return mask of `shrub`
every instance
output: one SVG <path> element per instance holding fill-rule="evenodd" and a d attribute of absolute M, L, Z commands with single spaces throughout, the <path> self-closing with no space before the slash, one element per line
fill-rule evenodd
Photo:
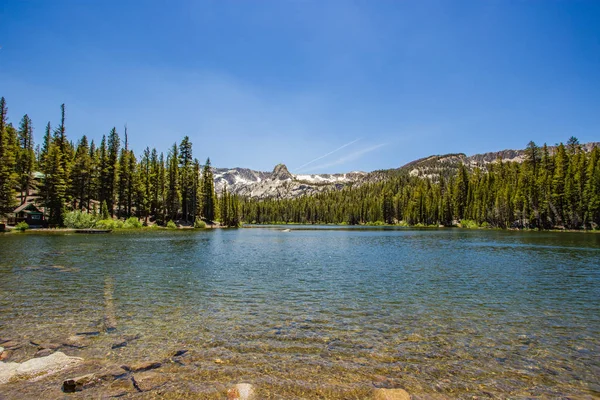
<path fill-rule="evenodd" d="M 206 223 L 200 219 L 198 219 L 200 218 L 196 219 L 194 223 L 194 227 L 197 228 L 203 229 L 206 228 Z"/>
<path fill-rule="evenodd" d="M 142 227 L 142 223 L 135 217 L 130 217 L 124 222 L 123 227 L 123 228 L 128 229 L 138 229 Z"/>
<path fill-rule="evenodd" d="M 96 223 L 96 217 L 93 215 L 85 212 L 79 211 L 74 211 L 66 213 L 63 219 L 63 223 L 67 228 L 82 229 L 93 228 Z"/>
<path fill-rule="evenodd" d="M 462 220 L 461 221 L 460 225 L 462 228 L 475 229 L 479 227 L 479 226 L 476 221 L 472 220 L 464 219 Z"/>
<path fill-rule="evenodd" d="M 97 228 L 102 229 L 117 229 L 119 226 L 118 222 L 114 220 L 110 219 L 102 219 L 104 220 L 97 221 L 96 226 Z"/>
<path fill-rule="evenodd" d="M 102 202 L 101 209 L 101 218 L 104 220 L 106 220 L 110 218 L 110 216 L 107 205 L 106 201 L 105 200 Z"/>
<path fill-rule="evenodd" d="M 167 223 L 166 227 L 170 229 L 177 229 L 177 225 L 171 220 Z"/>
<path fill-rule="evenodd" d="M 28 229 L 29 229 L 29 225 L 26 222 L 22 221 L 23 222 L 19 222 L 15 227 L 15 229 L 20 231 L 24 231 Z"/>

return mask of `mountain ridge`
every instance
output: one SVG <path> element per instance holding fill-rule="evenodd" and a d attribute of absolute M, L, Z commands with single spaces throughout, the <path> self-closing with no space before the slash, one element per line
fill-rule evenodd
<path fill-rule="evenodd" d="M 452 173 L 461 163 L 470 168 L 483 167 L 500 159 L 509 162 L 523 162 L 525 158 L 525 149 L 506 149 L 500 151 L 480 153 L 469 156 L 463 153 L 451 153 L 439 155 L 432 155 L 414 160 L 399 167 L 368 172 L 354 171 L 345 173 L 311 174 L 292 174 L 283 163 L 277 164 L 271 172 L 254 170 L 240 167 L 232 168 L 213 168 L 215 188 L 218 193 L 222 192 L 225 187 L 231 193 L 258 199 L 277 198 L 293 198 L 305 195 L 312 195 L 329 190 L 339 190 L 351 185 L 358 185 L 383 179 L 390 173 L 406 172 L 412 176 L 428 177 L 434 179 L 445 173 Z M 580 145 L 584 152 L 589 152 L 595 147 L 600 147 L 600 142 L 590 142 Z M 549 152 L 553 153 L 557 146 L 548 146 Z"/>

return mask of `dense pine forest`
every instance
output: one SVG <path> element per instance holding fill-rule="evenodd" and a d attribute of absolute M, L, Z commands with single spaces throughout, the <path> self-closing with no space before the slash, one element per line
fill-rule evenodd
<path fill-rule="evenodd" d="M 20 204 L 31 201 L 42 207 L 50 224 L 55 226 L 74 225 L 72 220 L 135 220 L 152 225 L 166 225 L 169 221 L 198 226 L 205 222 L 219 221 L 223 226 L 239 226 L 241 222 L 260 223 L 397 224 L 415 226 L 467 226 L 540 229 L 598 229 L 600 222 L 600 150 L 597 146 L 588 152 L 584 151 L 575 137 L 552 148 L 528 143 L 525 162 L 505 162 L 501 160 L 474 168 L 463 165 L 425 177 L 413 176 L 404 170 L 379 171 L 377 181 L 351 185 L 344 188 L 293 199 L 251 199 L 228 193 L 226 188 L 216 195 L 210 159 L 201 165 L 192 152 L 192 144 L 187 136 L 172 146 L 166 155 L 148 147 L 137 157 L 129 147 L 127 128 L 121 136 L 114 127 L 97 144 L 84 135 L 75 143 L 67 138 L 65 122 L 65 105 L 61 106 L 60 121 L 56 127 L 46 124 L 41 145 L 34 145 L 32 121 L 26 114 L 16 128 L 8 121 L 6 100 L 0 98 L 0 215 L 8 215 Z"/>
<path fill-rule="evenodd" d="M 31 201 L 42 207 L 51 226 L 63 226 L 66 220 L 83 220 L 90 224 L 95 220 L 122 219 L 134 218 L 148 224 L 164 225 L 171 221 L 198 226 L 199 221 L 211 222 L 218 220 L 225 226 L 239 226 L 240 220 L 239 198 L 224 191 L 219 197 L 215 193 L 212 171 L 209 158 L 203 165 L 193 157 L 192 144 L 187 136 L 170 148 L 166 156 L 155 149 L 146 148 L 138 158 L 129 147 L 126 127 L 122 138 L 114 127 L 105 135 L 98 144 L 84 135 L 75 143 L 68 139 L 65 118 L 65 105 L 61 106 L 60 122 L 53 128 L 49 121 L 45 128 L 41 146 L 34 144 L 32 122 L 28 115 L 23 116 L 17 129 L 8 120 L 6 99 L 0 98 L 0 216 L 7 216 L 20 204 Z M 82 218 L 82 214 L 94 215 L 98 218 Z"/>
<path fill-rule="evenodd" d="M 561 143 L 551 152 L 547 146 L 539 147 L 531 141 L 526 148 L 526 159 L 523 163 L 497 161 L 478 168 L 471 169 L 461 164 L 457 170 L 441 171 L 438 176 L 428 177 L 412 176 L 404 170 L 389 171 L 381 181 L 319 194 L 312 197 L 259 201 L 245 200 L 243 206 L 244 220 L 259 223 L 296 223 L 397 224 L 431 226 L 449 226 L 453 225 L 508 228 L 553 229 L 597 229 L 600 224 L 600 149 L 595 146 L 591 152 L 584 152 L 577 139 L 572 136 L 565 145 Z"/>

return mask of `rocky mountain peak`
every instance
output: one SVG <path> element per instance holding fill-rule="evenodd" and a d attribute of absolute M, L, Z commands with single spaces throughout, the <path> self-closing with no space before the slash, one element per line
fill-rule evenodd
<path fill-rule="evenodd" d="M 271 179 L 276 180 L 285 180 L 289 179 L 292 180 L 293 176 L 289 171 L 285 165 L 286 164 L 279 164 L 274 167 L 274 169 L 272 173 Z"/>

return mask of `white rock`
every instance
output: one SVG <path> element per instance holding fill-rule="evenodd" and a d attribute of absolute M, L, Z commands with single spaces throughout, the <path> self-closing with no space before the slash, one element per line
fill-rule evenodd
<path fill-rule="evenodd" d="M 409 393 L 402 389 L 376 389 L 373 393 L 373 400 L 411 400 L 411 397 Z"/>
<path fill-rule="evenodd" d="M 2 347 L 0 347 L 0 352 L 1 354 L 4 350 L 4 348 Z"/>
<path fill-rule="evenodd" d="M 255 399 L 255 391 L 253 385 L 246 383 L 239 383 L 233 387 L 228 390 L 227 395 L 228 400 L 251 400 Z"/>
<path fill-rule="evenodd" d="M 71 367 L 81 363 L 84 359 L 77 357 L 70 357 L 61 352 L 57 352 L 45 357 L 34 358 L 22 363 L 9 362 L 9 363 L 0 362 L 0 384 L 6 383 L 14 377 L 21 377 L 32 376 L 34 381 L 47 375 L 52 374 Z"/>

